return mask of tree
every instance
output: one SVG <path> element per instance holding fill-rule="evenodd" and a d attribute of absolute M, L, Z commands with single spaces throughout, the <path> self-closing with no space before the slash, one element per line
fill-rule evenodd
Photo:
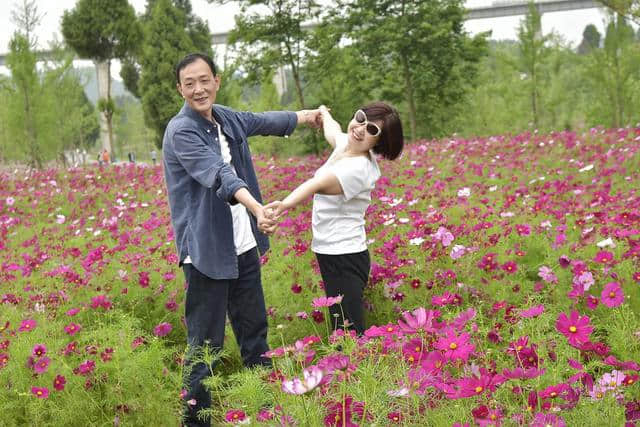
<path fill-rule="evenodd" d="M 185 12 L 184 5 L 189 2 L 182 2 L 183 8 L 178 7 L 170 0 L 155 0 L 149 2 L 144 24 L 144 45 L 138 59 L 140 70 L 139 90 L 143 107 L 145 122 L 155 133 L 155 142 L 157 147 L 161 147 L 164 131 L 168 122 L 176 113 L 183 102 L 176 89 L 175 66 L 184 55 L 196 51 L 200 51 L 211 55 L 211 37 L 207 27 L 200 27 L 200 31 L 206 30 L 206 34 L 194 38 L 199 44 L 194 41 L 193 34 L 201 34 L 194 30 L 188 30 L 189 24 L 194 19 Z M 204 40 L 210 41 L 204 47 Z"/>
<path fill-rule="evenodd" d="M 21 31 L 22 35 L 26 38 L 29 43 L 29 47 L 32 51 L 36 48 L 37 42 L 37 38 L 35 35 L 35 29 L 41 22 L 45 14 L 39 12 L 36 4 L 36 0 L 23 0 L 21 5 L 16 5 L 11 12 L 11 20 Z"/>
<path fill-rule="evenodd" d="M 293 77 L 299 108 L 305 108 L 304 86 L 302 70 L 307 40 L 309 36 L 308 32 L 302 27 L 303 23 L 314 20 L 320 11 L 318 4 L 315 0 L 239 0 L 240 14 L 236 16 L 236 27 L 230 32 L 228 43 L 232 44 L 236 43 L 240 46 L 242 63 L 250 75 L 252 81 L 259 83 L 267 73 L 278 67 L 289 67 Z M 225 4 L 228 0 L 207 0 L 211 3 Z M 252 8 L 268 10 L 268 14 L 255 12 Z"/>
<path fill-rule="evenodd" d="M 111 153 L 113 145 L 113 129 L 112 122 L 114 107 L 110 87 L 111 83 L 110 66 L 111 60 L 118 58 L 125 58 L 134 50 L 141 40 L 142 33 L 133 8 L 126 0 L 111 0 L 107 2 L 100 0 L 78 0 L 74 9 L 65 11 L 62 18 L 62 33 L 66 42 L 80 57 L 94 60 L 96 68 L 100 99 L 98 105 L 100 110 L 102 147 Z"/>
<path fill-rule="evenodd" d="M 15 32 L 9 44 L 10 51 L 7 57 L 7 65 L 11 73 L 14 90 L 10 99 L 12 116 L 10 122 L 13 128 L 13 135 L 20 141 L 24 142 L 23 146 L 28 155 L 30 165 L 41 169 L 43 163 L 38 136 L 37 124 L 36 97 L 40 92 L 40 84 L 36 69 L 36 54 L 31 50 L 29 40 L 24 36 Z"/>
<path fill-rule="evenodd" d="M 541 17 L 534 3 L 530 1 L 528 13 L 522 21 L 518 29 L 518 37 L 520 44 L 520 63 L 521 71 L 525 74 L 529 89 L 529 96 L 531 105 L 532 123 L 535 128 L 539 127 L 540 121 L 541 108 L 540 101 L 540 93 L 541 87 L 544 83 L 543 69 L 548 53 L 546 46 L 549 36 L 542 35 L 541 21 Z"/>
<path fill-rule="evenodd" d="M 423 136 L 431 136 L 445 133 L 453 115 L 453 110 L 459 106 L 476 77 L 478 60 L 486 53 L 486 33 L 469 38 L 463 27 L 465 11 L 461 0 L 414 1 L 404 0 L 354 0 L 340 5 L 345 14 L 349 30 L 348 36 L 361 56 L 363 66 L 367 66 L 378 87 L 384 88 L 379 95 L 392 101 L 403 102 L 408 113 L 411 139 L 418 138 L 418 121 Z"/>
<path fill-rule="evenodd" d="M 609 126 L 616 127 L 626 124 L 638 117 L 637 112 L 639 92 L 637 83 L 640 78 L 640 47 L 634 40 L 634 31 L 623 16 L 614 13 L 607 25 L 603 47 L 594 51 L 591 56 L 586 71 L 586 77 L 590 82 L 596 95 L 592 104 L 591 115 L 602 120 L 605 116 Z"/>
<path fill-rule="evenodd" d="M 583 38 L 580 44 L 577 49 L 578 53 L 582 55 L 590 53 L 594 49 L 599 48 L 600 46 L 601 35 L 597 29 L 594 24 L 588 24 L 585 28 L 583 32 Z"/>
<path fill-rule="evenodd" d="M 640 24 L 640 0 L 600 0 L 600 2 L 609 8 L 616 13 L 622 16 L 632 20 L 638 24 Z"/>

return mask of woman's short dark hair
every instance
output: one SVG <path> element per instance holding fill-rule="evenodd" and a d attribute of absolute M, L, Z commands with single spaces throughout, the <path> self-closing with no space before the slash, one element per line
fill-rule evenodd
<path fill-rule="evenodd" d="M 200 59 L 206 62 L 211 70 L 214 77 L 216 76 L 216 68 L 211 57 L 205 54 L 201 53 L 191 53 L 182 58 L 176 66 L 175 73 L 176 71 L 176 82 L 180 85 L 180 71 L 185 68 L 190 64 Z"/>
<path fill-rule="evenodd" d="M 394 160 L 400 155 L 403 149 L 404 141 L 402 126 L 400 118 L 396 109 L 390 105 L 384 102 L 379 101 L 360 107 L 365 113 L 369 121 L 378 121 L 382 122 L 382 131 L 376 144 L 373 148 L 373 152 L 380 155 L 389 160 Z"/>

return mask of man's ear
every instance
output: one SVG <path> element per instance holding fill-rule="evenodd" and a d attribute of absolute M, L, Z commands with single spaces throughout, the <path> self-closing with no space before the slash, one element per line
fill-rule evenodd
<path fill-rule="evenodd" d="M 176 88 L 179 94 L 184 98 L 184 94 L 183 96 L 182 91 L 180 83 L 176 83 Z"/>
<path fill-rule="evenodd" d="M 220 74 L 216 74 L 218 75 L 214 76 L 214 80 L 216 84 L 216 90 L 219 90 L 221 82 L 221 78 Z"/>

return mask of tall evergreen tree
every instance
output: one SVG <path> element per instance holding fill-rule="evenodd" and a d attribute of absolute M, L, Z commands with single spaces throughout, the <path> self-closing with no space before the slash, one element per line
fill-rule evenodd
<path fill-rule="evenodd" d="M 101 114 L 101 131 L 103 148 L 111 153 L 113 146 L 113 131 L 112 120 L 115 106 L 111 97 L 111 83 L 110 66 L 111 60 L 118 58 L 126 58 L 134 51 L 141 40 L 142 33 L 133 8 L 126 0 L 111 0 L 107 2 L 100 0 L 78 0 L 74 9 L 65 11 L 62 18 L 62 33 L 66 42 L 82 58 L 92 59 L 96 66 L 99 93 L 100 99 L 98 103 Z"/>
<path fill-rule="evenodd" d="M 183 101 L 176 89 L 175 72 L 175 65 L 184 55 L 196 51 L 203 51 L 211 56 L 211 36 L 206 25 L 202 26 L 200 21 L 189 15 L 190 9 L 185 7 L 189 2 L 185 0 L 180 3 L 183 7 L 178 7 L 170 0 L 154 0 L 147 5 L 152 8 L 147 11 L 144 26 L 144 44 L 138 60 L 140 65 L 139 91 L 142 99 L 145 121 L 149 127 L 155 131 L 155 141 L 157 146 L 161 147 L 162 139 L 166 125 L 171 118 L 179 109 Z M 189 28 L 190 23 L 196 25 Z"/>
<path fill-rule="evenodd" d="M 522 21 L 518 29 L 518 36 L 520 52 L 520 71 L 524 73 L 525 79 L 529 88 L 529 95 L 531 106 L 532 124 L 536 129 L 540 123 L 541 107 L 541 96 L 540 92 L 545 80 L 543 73 L 543 67 L 548 58 L 548 50 L 546 46 L 549 36 L 542 35 L 541 17 L 534 3 L 530 1 L 528 13 Z"/>
<path fill-rule="evenodd" d="M 229 44 L 238 44 L 242 64 L 249 73 L 252 81 L 258 83 L 262 80 L 265 74 L 270 74 L 277 67 L 288 67 L 293 77 L 296 96 L 299 109 L 305 107 L 304 83 L 302 73 L 303 64 L 309 32 L 302 27 L 303 23 L 314 20 L 318 15 L 320 7 L 317 1 L 313 0 L 239 0 L 240 14 L 236 15 L 236 25 L 229 35 Z M 228 0 L 207 0 L 211 3 L 224 4 Z"/>
<path fill-rule="evenodd" d="M 590 53 L 594 49 L 598 48 L 600 46 L 601 34 L 593 24 L 588 24 L 585 28 L 583 32 L 583 37 L 581 42 L 577 49 L 578 53 L 582 55 Z"/>
<path fill-rule="evenodd" d="M 354 0 L 342 3 L 340 9 L 344 10 L 350 29 L 348 39 L 352 40 L 362 59 L 362 66 L 366 66 L 379 87 L 386 89 L 376 96 L 403 103 L 409 116 L 410 139 L 416 139 L 420 130 L 421 136 L 430 136 L 444 133 L 453 111 L 463 100 L 468 87 L 472 85 L 477 73 L 477 63 L 486 52 L 486 34 L 480 34 L 471 39 L 463 29 L 465 11 L 462 0 L 411 1 L 407 0 Z"/>

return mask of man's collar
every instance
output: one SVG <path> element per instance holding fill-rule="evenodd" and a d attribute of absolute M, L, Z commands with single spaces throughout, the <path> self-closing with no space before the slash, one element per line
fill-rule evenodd
<path fill-rule="evenodd" d="M 185 102 L 180 112 L 204 125 L 211 126 L 213 123 L 205 118 L 199 113 L 191 108 L 186 101 Z M 215 120 L 219 122 L 217 118 L 214 109 L 213 112 L 213 116 Z"/>

